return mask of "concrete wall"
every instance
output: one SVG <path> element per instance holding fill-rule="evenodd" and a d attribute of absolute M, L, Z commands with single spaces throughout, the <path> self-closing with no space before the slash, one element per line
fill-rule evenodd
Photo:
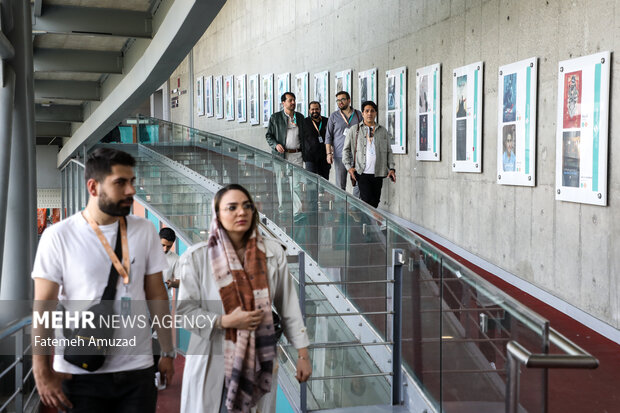
<path fill-rule="evenodd" d="M 408 155 L 396 155 L 398 182 L 384 189 L 381 207 L 431 230 L 496 265 L 582 309 L 616 328 L 620 327 L 620 169 L 613 166 L 620 153 L 620 140 L 611 138 L 619 127 L 620 85 L 616 59 L 612 58 L 609 158 L 609 206 L 602 207 L 555 201 L 555 128 L 558 61 L 606 50 L 620 50 L 620 2 L 609 0 L 521 0 L 409 0 L 253 1 L 229 0 L 193 51 L 194 76 L 308 72 L 330 71 L 331 107 L 334 103 L 334 73 L 352 67 L 354 81 L 353 102 L 357 102 L 357 72 L 374 67 L 379 69 L 379 108 L 385 108 L 385 70 L 408 66 Z M 497 117 L 497 74 L 499 66 L 534 56 L 539 57 L 537 148 L 537 186 L 531 188 L 496 185 Z M 449 109 L 452 104 L 452 69 L 480 60 L 484 61 L 483 174 L 452 173 L 451 169 L 452 131 Z M 441 163 L 415 161 L 415 69 L 438 62 L 442 64 L 442 142 Z M 194 123 L 197 128 L 221 134 L 266 150 L 263 127 L 194 115 Z M 188 124 L 189 94 L 180 96 L 180 108 L 172 110 L 171 121 Z M 187 58 L 170 78 L 172 86 L 180 76 L 182 83 L 190 82 Z"/>
<path fill-rule="evenodd" d="M 48 146 L 40 145 L 36 145 L 36 157 L 37 189 L 57 189 L 61 188 L 61 175 L 56 166 L 57 155 L 59 150 L 58 146 L 52 145 Z"/>

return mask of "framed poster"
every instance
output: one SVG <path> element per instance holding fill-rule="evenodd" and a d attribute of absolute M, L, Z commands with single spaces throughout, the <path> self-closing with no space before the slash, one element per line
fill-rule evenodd
<path fill-rule="evenodd" d="M 497 183 L 509 185 L 535 186 L 536 144 L 536 107 L 537 85 L 537 58 L 532 58 L 500 67 L 498 82 L 498 121 L 497 144 Z"/>
<path fill-rule="evenodd" d="M 348 92 L 352 99 L 352 69 L 348 69 L 343 71 L 337 72 L 335 75 L 335 94 L 341 91 L 345 91 Z M 338 110 L 337 101 L 335 104 L 334 110 Z"/>
<path fill-rule="evenodd" d="M 215 76 L 215 111 L 217 119 L 223 119 L 224 115 L 224 111 L 223 106 L 224 108 L 223 100 L 224 102 L 223 93 L 223 76 Z"/>
<path fill-rule="evenodd" d="M 406 139 L 407 129 L 407 116 L 406 112 L 407 106 L 407 67 L 402 67 L 395 69 L 386 71 L 386 124 L 392 140 L 391 145 L 393 154 L 405 154 L 407 150 L 407 143 Z"/>
<path fill-rule="evenodd" d="M 277 110 L 282 111 L 283 107 L 281 100 L 281 96 L 286 92 L 291 91 L 290 85 L 291 75 L 290 73 L 284 73 L 278 75 L 277 80 L 277 94 L 276 98 L 279 105 Z"/>
<path fill-rule="evenodd" d="M 306 117 L 308 116 L 309 90 L 308 92 L 309 86 L 308 82 L 309 78 L 309 72 L 303 72 L 295 75 L 295 90 L 294 92 L 296 96 L 296 111 L 302 113 Z"/>
<path fill-rule="evenodd" d="M 440 111 L 441 93 L 441 64 L 434 64 L 416 70 L 416 76 L 417 87 L 416 92 L 417 109 L 416 120 L 416 159 L 423 161 L 440 161 L 441 147 L 441 115 Z"/>
<path fill-rule="evenodd" d="M 249 117 L 251 125 L 259 125 L 259 102 L 260 98 L 259 91 L 259 74 L 249 75 L 249 84 L 248 88 L 249 96 Z"/>
<path fill-rule="evenodd" d="M 584 203 L 603 206 L 607 205 L 608 120 L 610 73 L 610 52 L 606 51 L 588 56 L 559 62 L 556 146 L 556 200 Z"/>
<path fill-rule="evenodd" d="M 230 75 L 225 77 L 224 82 L 224 93 L 225 111 L 226 119 L 230 121 L 235 119 L 235 107 L 234 84 L 234 76 Z"/>
<path fill-rule="evenodd" d="M 367 70 L 358 73 L 358 86 L 359 96 L 357 108 L 361 109 L 361 104 L 364 102 L 369 100 L 375 102 L 378 106 L 377 95 L 378 97 L 377 72 L 377 68 Z"/>
<path fill-rule="evenodd" d="M 314 96 L 313 100 L 319 102 L 321 106 L 321 115 L 327 117 L 329 116 L 329 71 L 324 71 L 314 74 Z"/>
<path fill-rule="evenodd" d="M 204 85 L 205 91 L 205 112 L 208 117 L 213 117 L 214 115 L 213 89 L 213 76 L 206 76 Z"/>
<path fill-rule="evenodd" d="M 274 101 L 274 83 L 274 77 L 273 73 L 262 76 L 262 122 L 264 127 L 268 127 L 269 122 L 270 118 L 273 113 Z"/>
<path fill-rule="evenodd" d="M 239 123 L 245 122 L 247 121 L 247 117 L 246 113 L 247 109 L 246 104 L 246 75 L 245 74 L 236 76 L 236 84 L 235 88 L 236 94 L 235 102 L 236 112 L 236 116 Z"/>
<path fill-rule="evenodd" d="M 204 76 L 199 76 L 196 81 L 196 104 L 197 112 L 198 116 L 205 116 L 204 95 Z"/>
<path fill-rule="evenodd" d="M 453 73 L 453 97 L 452 124 L 452 149 L 453 161 L 452 170 L 456 172 L 469 172 L 482 173 L 482 167 L 482 96 L 483 62 L 478 62 L 455 69 Z"/>

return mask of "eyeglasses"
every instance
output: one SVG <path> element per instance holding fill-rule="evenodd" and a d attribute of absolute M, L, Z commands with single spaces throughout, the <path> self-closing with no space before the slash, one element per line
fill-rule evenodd
<path fill-rule="evenodd" d="M 350 99 L 344 98 L 340 98 L 342 99 L 337 99 L 336 102 L 339 103 L 343 103 L 349 100 Z"/>
<path fill-rule="evenodd" d="M 232 213 L 236 211 L 238 206 L 239 205 L 233 204 L 226 206 L 221 209 L 223 211 Z M 255 208 L 254 204 L 248 202 L 243 204 L 242 207 L 245 211 L 252 212 L 256 209 Z"/>

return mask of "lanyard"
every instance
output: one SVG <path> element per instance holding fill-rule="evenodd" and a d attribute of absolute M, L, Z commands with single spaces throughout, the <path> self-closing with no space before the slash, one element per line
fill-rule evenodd
<path fill-rule="evenodd" d="M 121 236 L 122 249 L 123 265 L 119 260 L 116 254 L 110 245 L 97 224 L 90 216 L 87 210 L 83 210 L 83 215 L 96 234 L 111 260 L 118 273 L 123 279 L 123 283 L 128 286 L 129 280 L 130 265 L 128 243 L 126 225 L 125 219 L 121 217 L 120 222 L 120 233 L 116 236 Z"/>
<path fill-rule="evenodd" d="M 289 120 L 289 121 L 295 125 L 297 125 L 297 123 L 295 113 L 294 113 L 292 117 L 289 117 L 287 113 L 286 115 L 286 111 L 285 114 Z"/>
<path fill-rule="evenodd" d="M 354 114 L 356 114 L 355 110 L 354 108 L 348 120 L 346 118 L 342 112 L 342 110 L 340 110 L 340 114 L 343 119 L 347 125 L 347 126 L 349 125 L 352 118 Z"/>
<path fill-rule="evenodd" d="M 312 122 L 314 127 L 317 131 L 320 137 L 320 130 L 322 127 L 322 119 L 321 122 L 319 124 L 318 129 L 316 124 L 313 119 Z"/>

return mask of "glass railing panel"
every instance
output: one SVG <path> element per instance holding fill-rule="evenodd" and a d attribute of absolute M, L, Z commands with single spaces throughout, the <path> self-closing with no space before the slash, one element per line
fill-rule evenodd
<path fill-rule="evenodd" d="M 222 164 L 223 170 L 222 181 L 222 185 L 227 185 L 233 183 L 237 183 L 239 178 L 238 173 L 239 166 L 238 155 L 239 145 L 236 143 L 227 140 L 223 140 L 222 145 Z"/>
<path fill-rule="evenodd" d="M 299 203 L 294 206 L 293 227 L 293 240 L 308 254 L 312 257 L 318 256 L 318 205 L 317 201 L 318 195 L 318 182 L 319 178 L 316 174 L 297 168 L 293 172 L 293 187 L 296 188 L 294 201 Z"/>
<path fill-rule="evenodd" d="M 438 254 L 413 236 L 411 232 L 389 221 L 387 225 L 388 251 L 398 248 L 403 250 L 404 256 L 404 263 L 402 271 L 402 354 L 404 367 L 425 392 L 428 397 L 436 402 L 440 401 L 441 339 L 441 259 Z M 393 258 L 390 254 L 390 265 Z"/>
<path fill-rule="evenodd" d="M 256 151 L 253 153 L 254 181 L 254 188 L 255 192 L 251 192 L 258 209 L 262 213 L 270 220 L 275 221 L 276 214 L 278 213 L 278 203 L 276 183 L 276 175 L 274 165 L 271 155 Z M 250 181 L 249 176 L 247 181 Z"/>
<path fill-rule="evenodd" d="M 360 312 L 369 313 L 385 313 L 387 309 L 387 272 L 388 258 L 385 218 L 363 202 L 352 197 L 347 197 L 347 204 L 347 267 L 344 278 L 343 291 Z M 370 314 L 365 316 L 371 323 L 382 338 L 386 339 L 387 314 Z"/>
<path fill-rule="evenodd" d="M 349 218 L 347 211 L 347 198 L 346 194 L 325 181 L 319 180 L 318 185 L 317 220 L 318 230 L 318 251 L 314 258 L 327 277 L 334 281 L 342 281 L 346 273 L 347 231 L 347 225 Z"/>
<path fill-rule="evenodd" d="M 546 333 L 548 322 L 528 310 L 475 274 L 450 259 L 443 259 L 442 264 L 442 380 L 442 406 L 446 412 L 459 412 L 465 409 L 503 409 L 506 397 L 506 346 L 509 340 L 515 340 L 537 354 L 545 352 Z M 525 411 L 541 412 L 545 387 L 543 370 L 523 368 L 521 380 L 521 404 Z"/>
<path fill-rule="evenodd" d="M 294 215 L 299 212 L 301 206 L 298 193 L 301 188 L 297 186 L 294 186 L 293 177 L 294 166 L 291 164 L 279 158 L 273 157 L 274 179 L 275 193 L 274 212 L 273 221 L 278 226 L 290 237 L 292 237 Z"/>

